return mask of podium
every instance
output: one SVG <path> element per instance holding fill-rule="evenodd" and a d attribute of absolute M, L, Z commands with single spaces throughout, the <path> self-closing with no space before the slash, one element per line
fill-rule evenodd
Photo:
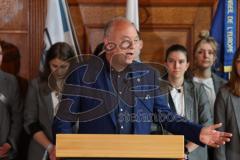
<path fill-rule="evenodd" d="M 106 158 L 114 158 L 125 159 L 123 158 L 132 159 L 157 159 L 184 159 L 184 137 L 175 135 L 130 135 L 108 134 L 58 134 L 56 137 L 56 157 L 63 158 L 92 158 L 96 159 L 97 158 L 101 159 Z"/>

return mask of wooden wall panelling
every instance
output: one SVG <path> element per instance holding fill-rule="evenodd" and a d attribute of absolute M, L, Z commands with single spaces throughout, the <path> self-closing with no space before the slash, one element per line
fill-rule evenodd
<path fill-rule="evenodd" d="M 141 26 L 141 32 L 145 34 L 145 28 L 152 27 L 152 32 L 151 30 L 152 35 L 155 34 L 155 36 L 149 36 L 148 41 L 143 39 L 145 43 L 154 44 L 159 44 L 158 52 L 152 50 L 152 46 L 148 46 L 148 52 L 143 51 L 141 56 L 145 60 L 151 61 L 155 59 L 162 60 L 159 62 L 163 62 L 163 56 L 167 48 L 172 44 L 179 43 L 186 46 L 191 54 L 193 46 L 197 39 L 198 39 L 198 35 L 201 30 L 208 30 L 210 25 L 212 9 L 211 7 L 201 6 L 193 6 L 189 7 L 179 6 L 156 6 L 152 7 L 148 6 L 144 7 L 144 5 L 140 11 L 143 18 L 141 19 L 145 22 Z M 151 59 L 146 58 L 145 54 L 151 54 Z M 193 59 L 190 55 L 190 61 Z M 156 38 L 158 35 L 159 42 Z M 152 37 L 156 37 L 154 41 Z M 151 41 L 152 38 L 152 43 Z"/>
<path fill-rule="evenodd" d="M 29 61 L 30 65 L 29 71 L 30 77 L 31 78 L 35 77 L 38 75 L 39 69 L 40 58 L 43 50 L 44 48 L 43 40 L 43 36 L 45 24 L 45 20 L 47 9 L 46 11 L 47 1 L 45 0 L 29 0 L 30 2 L 30 8 L 29 6 L 30 14 L 29 18 L 30 20 L 29 37 L 30 41 L 29 46 L 30 58 L 31 60 Z"/>
<path fill-rule="evenodd" d="M 70 10 L 73 20 L 75 28 L 77 32 L 78 39 L 83 53 L 91 53 L 98 43 L 101 41 L 102 37 L 102 32 L 103 28 L 107 21 L 109 21 L 113 16 L 117 16 L 124 15 L 125 11 L 123 6 L 106 5 L 100 4 L 101 5 L 95 4 L 86 4 L 72 5 L 70 2 Z"/>
<path fill-rule="evenodd" d="M 165 6 L 173 5 L 184 6 L 192 6 L 207 5 L 207 6 L 211 5 L 217 1 L 218 0 L 139 0 L 140 5 L 143 6 L 154 6 L 158 5 Z M 70 5 L 86 4 L 97 5 L 124 5 L 126 4 L 126 0 L 90 0 L 67 0 Z"/>
<path fill-rule="evenodd" d="M 159 62 L 164 62 L 164 54 L 167 48 L 173 44 L 179 43 L 184 45 L 191 46 L 191 42 L 189 41 L 188 40 L 188 36 L 192 34 L 192 27 L 190 26 L 182 26 L 181 25 L 181 29 L 182 30 L 178 29 L 180 26 L 176 25 L 175 26 L 161 25 L 144 25 L 144 28 L 142 29 L 141 36 L 144 42 L 143 48 L 142 50 L 141 57 L 142 61 Z"/>
<path fill-rule="evenodd" d="M 140 0 L 140 18 L 141 24 L 140 28 L 145 44 L 142 55 L 143 60 L 152 60 L 153 56 L 158 62 L 163 60 L 163 51 L 172 43 L 181 43 L 186 45 L 191 52 L 192 50 L 192 45 L 197 39 L 198 32 L 203 29 L 209 29 L 211 20 L 214 12 L 216 8 L 217 0 Z M 21 56 L 21 67 L 19 73 L 20 76 L 30 80 L 38 74 L 39 63 L 41 52 L 43 48 L 43 31 L 45 23 L 46 7 L 46 0 L 0 0 L 0 39 L 1 39 L 14 44 L 19 48 Z M 102 37 L 102 30 L 106 22 L 115 16 L 125 15 L 126 0 L 67 0 L 70 6 L 70 10 L 77 33 L 81 48 L 86 53 L 90 53 L 100 41 Z M 240 40 L 239 32 L 240 16 L 240 11 L 238 14 L 238 47 Z M 238 0 L 238 10 L 240 10 L 240 3 Z"/>
<path fill-rule="evenodd" d="M 141 22 L 140 31 L 145 44 L 141 54 L 142 61 L 154 61 L 163 62 L 163 54 L 168 46 L 174 43 L 179 43 L 187 46 L 190 52 L 192 52 L 193 44 L 197 41 L 199 32 L 204 29 L 209 30 L 214 8 L 216 4 L 216 0 L 183 0 L 179 1 L 175 0 L 140 0 L 140 24 Z M 76 28 L 79 42 L 84 53 L 90 53 L 102 39 L 102 33 L 105 23 L 113 17 L 118 16 L 125 16 L 126 0 L 118 0 L 114 1 L 106 0 L 93 0 L 89 1 L 83 0 L 67 0 L 70 6 L 70 10 L 73 17 L 74 24 Z"/>
<path fill-rule="evenodd" d="M 38 75 L 39 61 L 41 52 L 43 44 L 42 37 L 43 39 L 43 30 L 45 22 L 44 17 L 45 19 L 46 5 L 46 0 L 0 0 L 0 39 L 13 44 L 18 47 L 21 56 L 20 61 L 19 76 L 25 79 L 30 79 Z"/>
<path fill-rule="evenodd" d="M 21 58 L 20 59 L 20 64 L 19 75 L 22 77 L 27 78 L 29 75 L 28 67 L 29 69 L 29 63 L 25 63 L 30 61 L 28 49 L 29 47 L 28 41 L 29 42 L 28 36 L 29 18 L 28 20 L 29 11 L 28 13 L 29 8 L 29 4 L 28 0 L 1 0 L 0 4 L 0 39 L 5 41 L 14 45 L 19 49 Z M 7 57 L 7 54 L 3 56 Z M 7 68 L 5 68 L 5 71 L 7 71 Z"/>

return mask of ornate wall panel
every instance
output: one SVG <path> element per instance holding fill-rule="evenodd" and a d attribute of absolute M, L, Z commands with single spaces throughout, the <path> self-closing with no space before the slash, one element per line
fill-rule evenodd
<path fill-rule="evenodd" d="M 199 31 L 205 29 L 209 29 L 213 15 L 217 5 L 217 0 L 139 0 L 140 4 L 140 17 L 141 25 L 140 27 L 141 35 L 144 41 L 144 47 L 142 51 L 141 57 L 143 61 L 153 61 L 162 62 L 164 58 L 163 56 L 164 52 L 168 46 L 174 43 L 180 43 L 186 45 L 191 53 L 194 42 L 196 42 Z M 45 22 L 46 8 L 46 0 L 0 0 L 0 39 L 11 43 L 15 45 L 19 48 L 21 56 L 20 62 L 19 75 L 25 79 L 29 79 L 35 77 L 38 73 L 40 57 L 43 45 L 43 30 Z M 108 20 L 115 16 L 125 15 L 126 0 L 67 0 L 69 4 L 72 18 L 76 29 L 79 42 L 83 53 L 91 53 L 102 38 L 103 27 Z M 240 11 L 238 14 L 238 27 L 240 22 Z M 238 46 L 240 41 L 239 30 L 239 26 L 238 29 Z M 240 10 L 240 1 L 238 1 L 238 10 Z"/>
<path fill-rule="evenodd" d="M 39 58 L 41 53 L 42 47 L 42 39 L 43 33 L 44 23 L 46 4 L 46 0 L 0 0 L 0 39 L 13 44 L 13 45 L 17 46 L 20 52 L 20 66 L 18 76 L 19 76 L 25 79 L 30 79 L 38 75 L 39 62 Z M 5 70 L 9 70 L 6 67 Z"/>
<path fill-rule="evenodd" d="M 141 58 L 144 61 L 152 61 L 163 62 L 164 54 L 167 47 L 172 44 L 177 43 L 185 45 L 191 53 L 194 43 L 197 42 L 199 31 L 209 29 L 216 3 L 214 0 L 196 0 L 192 1 L 188 0 L 181 1 L 173 0 L 140 0 L 140 24 L 141 22 L 140 30 L 142 38 L 144 41 L 144 47 L 142 51 Z M 89 1 L 83 0 L 68 0 L 72 17 L 77 33 L 81 48 L 84 53 L 91 53 L 102 38 L 104 25 L 107 21 L 116 16 L 125 16 L 126 0 L 115 0 L 117 1 L 102 0 L 98 1 L 94 0 Z"/>

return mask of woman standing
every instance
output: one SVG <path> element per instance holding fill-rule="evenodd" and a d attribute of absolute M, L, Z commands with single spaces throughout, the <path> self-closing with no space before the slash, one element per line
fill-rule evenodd
<path fill-rule="evenodd" d="M 214 39 L 214 38 L 209 36 L 209 32 L 207 31 L 202 31 L 199 36 L 200 39 L 197 41 L 194 47 L 194 69 L 192 73 L 193 75 L 193 81 L 203 84 L 204 88 L 205 89 L 210 102 L 210 109 L 212 117 L 212 119 L 214 114 L 213 112 L 214 104 L 216 96 L 220 87 L 226 83 L 226 81 L 218 76 L 212 72 L 212 67 L 214 64 L 216 60 L 217 56 L 217 43 Z"/>
<path fill-rule="evenodd" d="M 174 111 L 178 114 L 185 117 L 191 121 L 205 126 L 212 123 L 212 120 L 210 114 L 209 102 L 205 91 L 202 85 L 184 79 L 184 75 L 189 66 L 187 52 L 186 48 L 180 45 L 176 44 L 168 48 L 166 52 L 165 62 L 168 72 L 167 80 L 169 81 L 173 88 L 169 94 L 169 105 L 172 109 Z M 206 146 L 205 148 L 199 147 L 195 144 L 191 142 L 186 142 L 186 146 L 187 152 L 189 152 L 188 156 L 190 160 L 207 160 L 208 158 Z"/>
<path fill-rule="evenodd" d="M 232 132 L 233 136 L 231 142 L 217 149 L 215 149 L 214 154 L 214 160 L 238 160 L 240 156 L 240 49 L 238 49 L 233 60 L 231 75 L 229 82 L 221 88 L 217 96 L 214 108 L 215 113 L 214 116 L 214 121 L 224 123 L 220 130 Z"/>
<path fill-rule="evenodd" d="M 71 47 L 66 43 L 59 42 L 55 44 L 51 47 L 47 53 L 45 63 L 44 70 L 40 77 L 31 81 L 28 90 L 26 98 L 24 114 L 24 126 L 26 130 L 32 137 L 29 147 L 28 154 L 28 160 L 37 160 L 48 159 L 55 160 L 55 155 L 54 136 L 52 132 L 52 125 L 54 117 L 57 111 L 57 105 L 59 101 L 61 89 L 63 84 L 66 73 L 70 66 L 70 62 L 66 61 L 75 56 L 75 54 Z M 51 77 L 55 79 L 53 80 L 48 78 Z"/>
<path fill-rule="evenodd" d="M 3 71 L 4 70 L 0 69 L 0 158 L 1 159 L 13 160 L 18 158 L 17 156 L 19 152 L 19 146 L 18 146 L 20 134 L 22 129 L 22 103 L 21 103 L 19 87 L 16 77 Z M 4 42 L 5 41 L 0 41 L 0 68 L 3 60 L 3 57 L 8 46 L 8 43 Z"/>

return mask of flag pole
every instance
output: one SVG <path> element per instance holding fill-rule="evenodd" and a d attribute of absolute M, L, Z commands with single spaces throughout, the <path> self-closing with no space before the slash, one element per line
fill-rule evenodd
<path fill-rule="evenodd" d="M 82 54 L 81 51 L 80 46 L 77 39 L 77 35 L 74 26 L 73 28 L 73 24 L 72 17 L 71 16 L 69 7 L 67 2 L 65 1 L 67 0 L 64 0 L 64 1 L 68 15 L 70 25 L 72 32 L 73 39 L 76 46 L 76 49 L 77 55 L 81 55 Z"/>

